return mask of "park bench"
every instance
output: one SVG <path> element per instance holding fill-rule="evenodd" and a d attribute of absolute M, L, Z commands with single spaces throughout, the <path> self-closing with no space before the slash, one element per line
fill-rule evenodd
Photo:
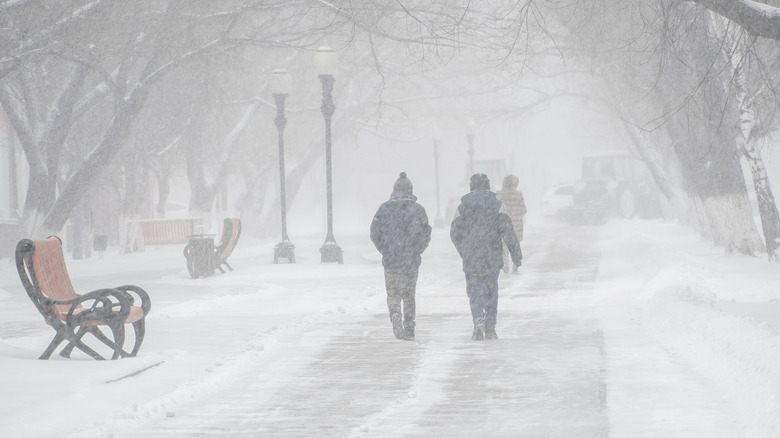
<path fill-rule="evenodd" d="M 22 283 L 29 297 L 48 325 L 54 329 L 56 334 L 39 359 L 48 359 L 54 351 L 64 340 L 68 343 L 59 354 L 64 357 L 69 357 L 73 349 L 77 348 L 97 360 L 106 358 L 83 341 L 85 334 L 91 334 L 110 349 L 111 359 L 135 356 L 139 350 L 145 334 L 145 318 L 150 309 L 150 301 L 147 293 L 138 286 L 126 285 L 113 288 L 100 289 L 81 295 L 76 293 L 68 274 L 62 249 L 62 243 L 58 237 L 53 236 L 46 239 L 36 240 L 24 239 L 18 242 L 16 249 L 16 265 Z M 132 324 L 135 334 L 135 340 L 132 350 L 128 352 L 124 349 L 125 335 L 125 324 Z M 136 297 L 140 302 L 140 306 L 133 305 Z M 106 328 L 109 333 L 101 329 Z"/>
<path fill-rule="evenodd" d="M 223 265 L 231 271 L 234 269 L 228 264 L 227 260 L 230 255 L 237 244 L 241 233 L 241 222 L 239 218 L 225 218 L 223 224 L 223 231 L 220 244 L 216 248 L 217 261 L 216 266 L 223 274 L 224 272 Z"/>
<path fill-rule="evenodd" d="M 184 244 L 188 243 L 188 236 L 196 234 L 197 230 L 202 227 L 202 218 L 190 218 L 188 219 L 151 219 L 139 221 L 141 232 L 145 245 L 155 245 Z"/>
<path fill-rule="evenodd" d="M 187 261 L 187 267 L 192 278 L 205 277 L 212 275 L 217 268 L 221 273 L 225 273 L 223 266 L 232 271 L 233 269 L 227 261 L 237 243 L 241 233 L 241 221 L 237 218 L 225 218 L 223 222 L 223 228 L 220 243 L 214 247 L 213 234 L 202 234 L 189 236 L 189 243 L 184 247 L 183 254 Z"/>

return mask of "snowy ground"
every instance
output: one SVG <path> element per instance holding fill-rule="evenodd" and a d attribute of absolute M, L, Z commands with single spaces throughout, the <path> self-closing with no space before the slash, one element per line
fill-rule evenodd
<path fill-rule="evenodd" d="M 73 359 L 36 360 L 53 335 L 29 302 L 10 263 L 0 267 L 0 437 L 271 436 L 288 437 L 413 436 L 602 437 L 771 437 L 780 436 L 780 265 L 761 259 L 728 254 L 703 242 L 691 231 L 668 222 L 614 221 L 605 226 L 573 228 L 532 220 L 527 226 L 522 273 L 500 277 L 498 341 L 472 342 L 464 278 L 446 230 L 437 230 L 423 260 L 418 287 L 417 341 L 395 341 L 386 312 L 382 272 L 378 257 L 366 234 L 336 236 L 345 251 L 345 265 L 318 263 L 322 236 L 295 239 L 297 265 L 272 265 L 272 242 L 243 238 L 230 260 L 235 271 L 199 280 L 189 279 L 180 247 L 159 247 L 125 257 L 110 251 L 101 258 L 67 262 L 78 291 L 131 283 L 147 289 L 153 301 L 144 344 L 138 358 L 97 362 L 75 353 Z"/>

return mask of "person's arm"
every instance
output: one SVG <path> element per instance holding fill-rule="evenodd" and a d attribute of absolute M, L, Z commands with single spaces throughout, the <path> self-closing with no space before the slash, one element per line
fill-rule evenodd
<path fill-rule="evenodd" d="M 382 235 L 381 216 L 381 206 L 373 218 L 370 228 L 370 236 L 371 240 L 379 252 L 383 254 L 384 243 L 384 239 Z"/>
<path fill-rule="evenodd" d="M 527 209 L 522 192 L 518 192 L 519 196 L 519 212 L 520 216 L 524 216 L 527 212 Z"/>
<path fill-rule="evenodd" d="M 419 213 L 420 211 L 419 218 L 420 233 L 419 240 L 420 244 L 418 253 L 422 254 L 428 246 L 431 240 L 431 236 L 432 228 L 429 224 L 427 214 L 424 207 L 420 206 Z"/>
<path fill-rule="evenodd" d="M 451 224 L 450 231 L 450 238 L 462 259 L 463 257 L 462 244 L 464 237 L 464 231 L 463 221 L 462 217 L 458 216 L 453 219 Z"/>
<path fill-rule="evenodd" d="M 500 234 L 510 253 L 513 263 L 517 266 L 521 266 L 523 256 L 520 244 L 515 233 L 510 217 L 504 213 L 499 213 L 499 228 Z"/>

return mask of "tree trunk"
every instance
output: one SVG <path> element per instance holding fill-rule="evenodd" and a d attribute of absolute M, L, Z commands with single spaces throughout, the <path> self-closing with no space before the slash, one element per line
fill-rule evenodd
<path fill-rule="evenodd" d="M 732 26 L 727 26 L 723 19 L 713 15 L 712 19 L 714 31 L 725 41 L 720 51 L 733 70 L 732 81 L 737 91 L 736 97 L 739 104 L 739 123 L 741 138 L 737 141 L 750 169 L 757 200 L 768 259 L 772 260 L 777 257 L 778 240 L 780 236 L 780 218 L 765 166 L 759 149 L 757 145 L 758 141 L 756 130 L 757 109 L 753 95 L 748 90 L 748 65 L 755 54 L 751 46 L 746 46 L 744 38 L 740 38 L 739 31 Z"/>
<path fill-rule="evenodd" d="M 15 135 L 12 131 L 10 125 L 4 115 L 2 116 L 3 130 L 6 134 L 6 140 L 8 147 L 8 155 L 7 155 L 9 175 L 9 196 L 10 194 L 9 204 L 10 216 L 16 219 L 19 215 L 18 188 L 18 182 Z"/>
<path fill-rule="evenodd" d="M 777 258 L 778 239 L 780 239 L 780 217 L 762 157 L 757 145 L 757 139 L 753 134 L 755 126 L 755 107 L 751 99 L 747 97 L 743 89 L 739 94 L 739 99 L 741 103 L 740 120 L 743 147 L 742 151 L 750 169 L 757 200 L 767 254 L 770 260 Z"/>
<path fill-rule="evenodd" d="M 692 122 L 701 123 L 699 136 L 694 132 L 691 124 L 686 129 L 673 129 L 672 135 L 675 140 L 675 151 L 683 170 L 686 189 L 693 199 L 699 199 L 695 211 L 701 233 L 711 238 L 716 245 L 724 246 L 727 251 L 738 251 L 749 256 L 764 250 L 763 245 L 753 222 L 743 173 L 733 143 L 727 140 L 728 136 L 718 132 L 717 128 L 711 127 L 709 135 L 705 133 L 708 128 L 706 120 L 700 119 Z M 676 126 L 675 121 L 666 127 Z"/>
<path fill-rule="evenodd" d="M 678 216 L 685 210 L 683 201 L 677 192 L 670 179 L 669 173 L 659 161 L 657 158 L 658 154 L 653 152 L 651 148 L 642 137 L 635 124 L 629 123 L 624 123 L 626 129 L 639 156 L 646 166 L 657 188 L 668 203 L 662 205 L 662 212 L 665 217 L 673 217 Z M 621 120 L 630 120 L 621 115 Z M 667 208 L 663 208 L 663 205 L 667 205 Z"/>
<path fill-rule="evenodd" d="M 189 147 L 186 148 L 186 155 L 187 175 L 190 186 L 189 215 L 192 217 L 200 217 L 203 222 L 203 231 L 208 231 L 211 227 L 211 213 L 216 191 L 213 186 L 207 183 L 204 159 L 203 146 L 198 139 L 200 136 L 194 131 L 193 140 L 189 142 Z"/>
<path fill-rule="evenodd" d="M 86 242 L 87 238 L 85 210 L 84 200 L 80 200 L 73 211 L 72 218 L 72 224 L 73 228 L 71 237 L 72 253 L 72 258 L 75 260 L 79 260 L 84 259 Z"/>
<path fill-rule="evenodd" d="M 38 92 L 38 85 L 31 73 L 19 72 L 16 76 L 16 87 L 6 84 L 0 91 L 0 101 L 20 142 L 30 167 L 30 180 L 22 220 L 22 231 L 27 236 L 39 236 L 39 226 L 46 221 L 45 217 L 56 200 L 56 187 L 61 153 L 70 128 L 73 122 L 72 112 L 79 90 L 84 82 L 86 67 L 80 63 L 71 67 L 60 88 L 51 102 L 43 102 Z M 41 233 L 45 235 L 58 233 L 65 221 L 55 229 Z M 39 113 L 43 113 L 46 117 L 39 117 Z"/>
<path fill-rule="evenodd" d="M 751 140 L 745 147 L 744 154 L 750 167 L 757 199 L 759 212 L 761 219 L 767 253 L 769 259 L 776 259 L 778 246 L 780 242 L 780 218 L 774 197 L 760 152 L 755 146 L 755 140 Z"/>
<path fill-rule="evenodd" d="M 145 82 L 137 85 L 128 97 L 121 100 L 111 121 L 100 142 L 88 156 L 79 169 L 73 174 L 47 214 L 43 224 L 44 230 L 56 232 L 62 228 L 76 204 L 85 195 L 92 183 L 109 164 L 120 150 L 127 132 L 136 120 L 148 96 L 150 82 Z"/>
<path fill-rule="evenodd" d="M 21 224 L 21 230 L 24 235 L 29 236 L 38 237 L 44 234 L 37 231 L 43 223 L 47 209 L 54 201 L 56 197 L 56 177 L 45 172 L 42 172 L 31 167 L 28 187 L 24 207 Z M 59 232 L 59 229 L 54 233 L 49 234 L 55 234 Z"/>
<path fill-rule="evenodd" d="M 156 213 L 159 218 L 164 218 L 166 214 L 166 205 L 170 192 L 170 172 L 167 163 L 163 163 L 159 171 L 156 175 L 158 184 L 158 203 L 156 207 Z"/>

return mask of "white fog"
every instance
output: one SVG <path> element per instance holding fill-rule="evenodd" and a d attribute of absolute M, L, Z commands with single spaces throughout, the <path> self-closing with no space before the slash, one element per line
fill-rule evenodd
<path fill-rule="evenodd" d="M 75 0 L 56 4 L 21 0 L 0 2 L 0 180 L 0 345 L 0 437 L 460 437 L 780 437 L 780 221 L 774 193 L 780 192 L 777 134 L 779 35 L 775 31 L 780 2 L 711 0 L 427 2 L 423 1 L 142 1 L 129 4 Z"/>

